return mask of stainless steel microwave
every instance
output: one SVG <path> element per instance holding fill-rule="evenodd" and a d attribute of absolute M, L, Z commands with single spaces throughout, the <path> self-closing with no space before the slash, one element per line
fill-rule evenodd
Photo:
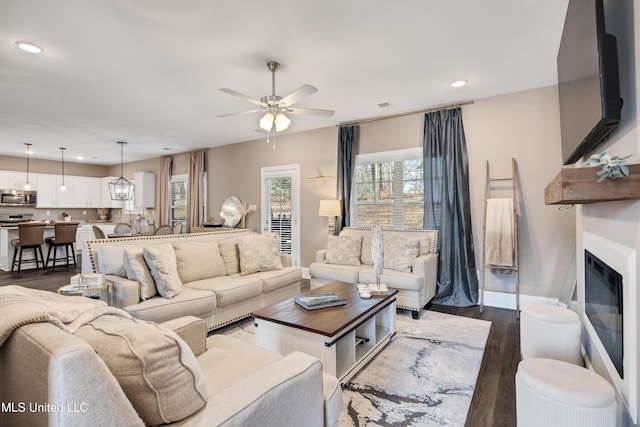
<path fill-rule="evenodd" d="M 0 206 L 21 206 L 26 207 L 30 206 L 35 207 L 37 203 L 37 191 L 29 191 L 6 189 L 2 189 L 0 192 Z"/>

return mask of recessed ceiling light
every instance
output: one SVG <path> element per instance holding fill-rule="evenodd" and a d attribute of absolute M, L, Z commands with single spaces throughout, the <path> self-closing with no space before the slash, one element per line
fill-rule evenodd
<path fill-rule="evenodd" d="M 43 52 L 44 49 L 39 46 L 29 42 L 23 41 L 16 41 L 15 43 L 18 47 L 24 51 L 31 53 L 39 53 Z"/>
<path fill-rule="evenodd" d="M 77 158 L 75 159 L 80 160 L 84 160 L 84 156 L 80 155 L 79 155 L 75 157 Z"/>
<path fill-rule="evenodd" d="M 461 79 L 462 80 L 457 80 L 450 83 L 450 86 L 454 88 L 458 88 L 466 85 L 467 84 L 467 80 Z"/>

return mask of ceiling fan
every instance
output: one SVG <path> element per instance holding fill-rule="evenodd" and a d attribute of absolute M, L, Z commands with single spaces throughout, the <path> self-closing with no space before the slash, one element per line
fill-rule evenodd
<path fill-rule="evenodd" d="M 268 133 L 275 127 L 275 132 L 280 132 L 286 130 L 292 121 L 284 113 L 319 116 L 322 117 L 331 117 L 335 111 L 321 109 L 294 107 L 293 106 L 304 98 L 318 91 L 318 89 L 313 86 L 306 84 L 284 97 L 276 95 L 275 90 L 275 73 L 281 64 L 275 61 L 271 61 L 266 64 L 272 75 L 272 93 L 259 99 L 253 98 L 228 88 L 220 88 L 219 90 L 226 93 L 241 98 L 261 108 L 257 109 L 220 115 L 216 117 L 223 117 L 264 112 L 264 116 L 260 120 L 259 127 Z"/>

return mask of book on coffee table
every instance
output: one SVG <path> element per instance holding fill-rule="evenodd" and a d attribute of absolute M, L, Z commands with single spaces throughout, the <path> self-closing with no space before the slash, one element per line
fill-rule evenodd
<path fill-rule="evenodd" d="M 296 304 L 307 310 L 313 310 L 343 305 L 347 303 L 345 299 L 339 296 L 332 292 L 323 293 L 312 295 L 295 297 L 294 300 Z"/>

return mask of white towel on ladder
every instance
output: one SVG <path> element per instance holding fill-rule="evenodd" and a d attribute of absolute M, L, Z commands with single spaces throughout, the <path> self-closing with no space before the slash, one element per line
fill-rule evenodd
<path fill-rule="evenodd" d="M 513 209 L 513 199 L 509 198 L 496 198 L 492 199 L 487 199 L 487 207 L 485 229 L 485 262 L 490 268 L 492 273 L 504 276 L 513 276 L 515 271 L 513 270 L 514 264 L 514 232 Z"/>

